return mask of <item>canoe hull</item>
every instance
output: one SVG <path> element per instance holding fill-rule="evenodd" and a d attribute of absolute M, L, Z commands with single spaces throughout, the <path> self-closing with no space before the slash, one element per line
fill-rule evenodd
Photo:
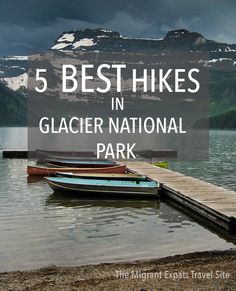
<path fill-rule="evenodd" d="M 137 182 L 137 186 L 122 186 L 102 185 L 90 185 L 76 184 L 66 183 L 58 181 L 50 181 L 48 178 L 47 181 L 50 187 L 56 192 L 60 192 L 80 195 L 87 194 L 96 195 L 97 197 L 106 195 L 125 196 L 133 196 L 148 197 L 157 198 L 158 196 L 159 187 L 139 187 L 139 185 Z"/>
<path fill-rule="evenodd" d="M 69 167 L 73 167 L 88 168 L 95 167 L 99 168 L 113 166 L 117 165 L 117 163 L 113 162 L 113 161 L 97 159 L 83 159 L 79 158 L 67 159 L 57 159 L 45 158 L 45 161 L 53 165 L 60 166 Z"/>
<path fill-rule="evenodd" d="M 101 168 L 78 168 L 64 167 L 60 168 L 56 167 L 55 168 L 36 166 L 29 166 L 27 167 L 27 171 L 28 175 L 33 176 L 51 176 L 56 175 L 57 172 L 66 172 L 85 173 L 125 173 L 126 169 L 126 165 L 116 165 L 118 166 L 113 166 Z"/>
<path fill-rule="evenodd" d="M 74 173 L 66 172 L 68 173 L 63 172 L 59 172 L 58 174 L 57 172 L 57 176 L 62 177 L 78 178 L 87 179 L 93 179 L 112 180 L 117 180 L 136 181 L 147 181 L 147 177 L 145 176 L 128 173 L 110 173 L 112 174 L 106 173 Z"/>
<path fill-rule="evenodd" d="M 86 162 L 86 163 L 82 161 L 80 162 L 62 162 L 52 161 L 47 159 L 46 162 L 52 166 L 59 167 L 68 167 L 75 168 L 73 167 L 86 168 L 92 168 L 90 167 L 97 168 L 104 168 L 114 166 L 117 164 L 115 163 L 111 163 L 93 162 L 90 163 Z"/>

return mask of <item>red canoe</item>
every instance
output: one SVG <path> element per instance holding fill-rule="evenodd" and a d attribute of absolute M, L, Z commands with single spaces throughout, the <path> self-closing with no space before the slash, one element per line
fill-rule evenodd
<path fill-rule="evenodd" d="M 64 172 L 83 173 L 125 173 L 126 169 L 126 165 L 115 165 L 117 166 L 112 166 L 100 168 L 82 168 L 62 167 L 53 167 L 33 166 L 27 166 L 27 171 L 28 175 L 33 176 L 31 175 L 38 176 L 49 176 L 54 175 L 58 172 Z"/>

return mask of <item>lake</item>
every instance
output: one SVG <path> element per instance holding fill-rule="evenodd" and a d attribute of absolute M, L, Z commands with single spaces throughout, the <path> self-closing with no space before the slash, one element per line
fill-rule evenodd
<path fill-rule="evenodd" d="M 209 160 L 201 162 L 173 162 L 169 164 L 171 169 L 200 179 L 205 180 L 214 184 L 222 186 L 227 189 L 236 190 L 236 131 L 216 130 L 210 131 L 209 148 Z"/>
<path fill-rule="evenodd" d="M 51 265 L 80 265 L 104 262 L 112 262 L 162 257 L 190 252 L 216 249 L 220 250 L 233 248 L 235 246 L 208 230 L 184 214 L 163 202 L 151 201 L 117 200 L 85 200 L 53 194 L 52 190 L 43 180 L 33 183 L 27 180 L 27 160 L 15 159 L 4 159 L 0 158 L 0 231 L 1 235 L 0 246 L 0 271 L 18 270 L 29 269 Z M 202 163 L 191 163 L 171 162 L 171 168 L 209 181 L 236 190 L 235 180 L 236 172 L 236 132 L 230 131 L 211 131 L 210 136 L 210 160 Z M 27 144 L 27 130 L 23 128 L 0 128 L 0 150 L 7 149 L 25 149 Z"/>

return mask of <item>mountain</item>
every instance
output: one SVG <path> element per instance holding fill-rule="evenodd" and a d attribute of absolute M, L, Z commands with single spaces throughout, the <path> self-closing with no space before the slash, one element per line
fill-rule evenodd
<path fill-rule="evenodd" d="M 209 60 L 204 62 L 203 61 L 203 66 L 208 66 L 211 70 L 220 71 L 236 71 L 236 44 L 232 44 L 222 43 L 206 39 L 202 34 L 195 32 L 191 32 L 185 29 L 173 30 L 168 32 L 164 38 L 150 39 L 152 38 L 132 38 L 124 36 L 117 32 L 99 28 L 97 29 L 73 30 L 74 31 L 63 32 L 54 43 L 54 45 L 48 50 L 57 51 L 71 51 L 110 51 L 151 52 L 163 53 L 184 52 L 206 52 L 209 56 Z M 9 57 L 0 57 L 0 80 L 10 88 L 15 91 L 27 85 L 27 77 L 26 73 L 28 56 L 11 56 Z"/>
<path fill-rule="evenodd" d="M 28 77 L 28 76 L 26 72 L 18 76 L 10 77 L 1 78 L 1 82 L 3 83 L 8 87 L 14 91 L 20 91 L 25 89 L 26 87 L 27 89 Z"/>
<path fill-rule="evenodd" d="M 153 39 L 147 38 L 131 38 L 121 35 L 120 33 L 99 28 L 100 29 L 87 29 L 83 31 L 79 30 L 75 30 L 62 33 L 51 48 L 53 50 L 81 50 L 92 51 L 96 50 L 101 51 L 144 51 L 167 52 L 179 51 L 186 52 L 204 51 L 208 52 L 213 56 L 219 58 L 219 54 L 223 57 L 230 54 L 236 56 L 236 44 L 232 44 L 222 43 L 207 39 L 199 33 L 195 32 L 190 32 L 185 29 L 173 30 L 168 32 L 164 38 Z"/>
<path fill-rule="evenodd" d="M 211 116 L 218 115 L 222 113 L 236 109 L 236 72 L 234 71 L 210 71 L 210 89 L 209 87 L 210 93 L 210 114 Z"/>
<path fill-rule="evenodd" d="M 209 67 L 210 73 L 210 115 L 218 115 L 236 108 L 236 44 L 232 44 L 222 43 L 207 39 L 201 34 L 197 32 L 191 32 L 185 29 L 181 29 L 169 31 L 163 38 L 152 39 L 150 38 L 133 38 L 122 35 L 118 32 L 99 28 L 95 29 L 75 30 L 63 32 L 57 39 L 49 50 L 54 51 L 99 51 L 146 52 L 167 53 L 184 52 L 188 53 L 195 52 L 204 52 L 209 55 L 209 60 L 202 61 L 202 65 Z M 0 95 L 1 97 L 8 86 L 7 96 L 11 95 L 15 98 L 19 98 L 21 106 L 24 99 L 27 85 L 27 56 L 13 56 L 9 57 L 4 57 L 0 58 L 0 83 L 4 84 L 0 89 Z M 6 107 L 9 101 L 5 98 Z M 23 112 L 20 108 L 18 112 Z M 4 100 L 1 100 L 2 105 Z M 17 101 L 14 106 L 17 106 Z"/>
<path fill-rule="evenodd" d="M 12 56 L 8 57 L 0 57 L 0 78 L 7 78 L 16 77 L 23 74 L 27 71 L 27 65 L 28 57 L 26 56 Z"/>
<path fill-rule="evenodd" d="M 185 29 L 181 29 L 169 31 L 164 38 L 151 39 L 149 38 L 132 38 L 122 35 L 118 32 L 99 28 L 97 29 L 76 30 L 63 32 L 54 43 L 50 50 L 73 51 L 114 51 L 141 52 L 146 51 L 161 53 L 165 53 L 184 52 L 188 53 L 195 52 L 206 52 L 209 56 L 209 60 L 202 63 L 203 66 L 209 67 L 210 87 L 210 115 L 220 114 L 236 107 L 236 44 L 223 43 L 208 39 L 198 32 L 191 32 Z"/>
<path fill-rule="evenodd" d="M 206 52 L 209 56 L 209 61 L 206 65 L 215 70 L 236 70 L 236 44 L 232 44 L 222 43 L 207 39 L 201 34 L 197 32 L 191 32 L 185 29 L 181 29 L 169 31 L 164 38 L 150 39 L 152 38 L 132 38 L 124 36 L 117 32 L 99 28 L 97 29 L 76 30 L 63 32 L 54 43 L 50 50 L 72 51 L 76 50 L 85 51 L 101 51 L 144 52 L 168 53 L 179 52 L 184 52 L 188 53 L 193 52 Z"/>
<path fill-rule="evenodd" d="M 226 112 L 219 115 L 213 116 L 209 119 L 209 124 L 210 128 L 221 129 L 236 129 L 236 110 L 233 110 Z"/>
<path fill-rule="evenodd" d="M 200 119 L 196 121 L 195 126 L 197 128 L 205 128 L 207 122 L 209 124 L 209 128 L 214 129 L 231 129 L 236 130 L 236 109 L 234 109 L 218 115 L 211 116 L 209 119 L 209 120 L 204 119 Z"/>
<path fill-rule="evenodd" d="M 22 94 L 15 92 L 5 86 L 4 84 L 0 83 L 0 126 L 26 126 L 27 122 L 27 112 L 26 114 L 27 106 L 27 102 L 26 97 Z"/>

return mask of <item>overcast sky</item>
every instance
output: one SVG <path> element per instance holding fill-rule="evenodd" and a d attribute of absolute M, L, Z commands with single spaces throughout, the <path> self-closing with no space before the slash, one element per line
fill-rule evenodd
<path fill-rule="evenodd" d="M 128 36 L 143 37 L 154 37 L 156 38 L 164 36 L 168 30 L 180 28 L 185 28 L 191 31 L 196 31 L 201 33 L 208 38 L 223 42 L 236 43 L 236 0 L 66 0 L 0 0 L 0 55 L 25 55 L 34 52 L 44 51 L 53 45 L 54 40 L 64 31 L 75 29 L 79 29 L 101 27 L 118 31 L 123 34 Z"/>

